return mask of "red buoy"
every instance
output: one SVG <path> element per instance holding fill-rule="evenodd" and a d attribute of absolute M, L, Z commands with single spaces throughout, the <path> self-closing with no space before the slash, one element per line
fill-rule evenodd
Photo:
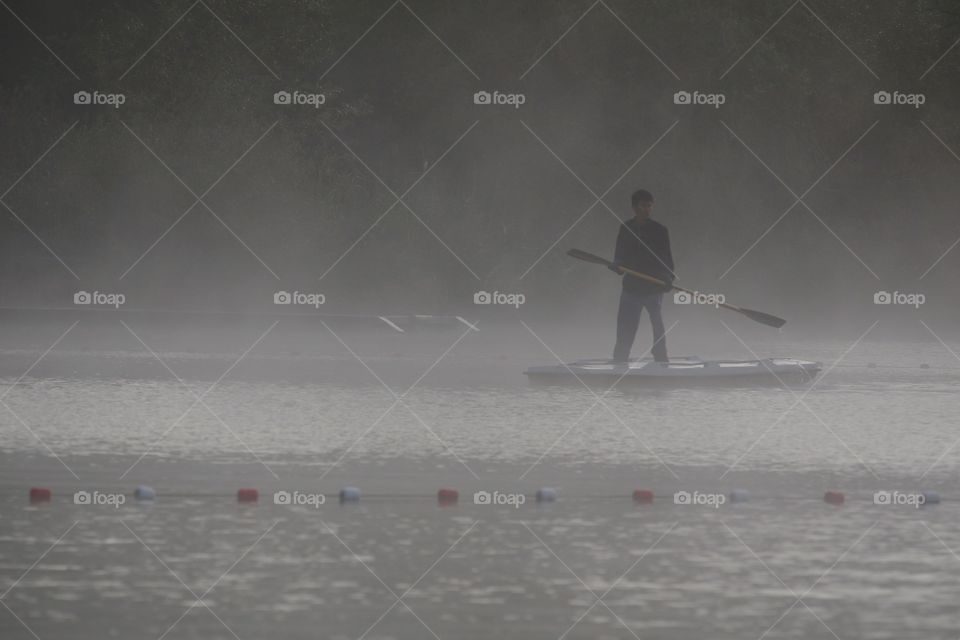
<path fill-rule="evenodd" d="M 243 503 L 250 503 L 257 502 L 259 498 L 259 493 L 257 489 L 253 488 L 242 488 L 237 491 L 237 501 Z"/>
<path fill-rule="evenodd" d="M 52 498 L 52 493 L 50 489 L 42 487 L 32 487 L 29 491 L 29 498 L 31 503 L 39 503 L 50 502 Z"/>
<path fill-rule="evenodd" d="M 644 489 L 636 489 L 633 493 L 633 502 L 640 504 L 648 504 L 652 503 L 654 499 L 654 495 L 653 491 Z"/>
<path fill-rule="evenodd" d="M 839 505 L 844 503 L 845 497 L 843 493 L 839 491 L 826 491 L 823 498 L 826 503 Z"/>
<path fill-rule="evenodd" d="M 457 490 L 450 488 L 440 488 L 437 494 L 437 498 L 439 503 L 447 505 L 456 503 L 458 500 L 459 494 Z"/>

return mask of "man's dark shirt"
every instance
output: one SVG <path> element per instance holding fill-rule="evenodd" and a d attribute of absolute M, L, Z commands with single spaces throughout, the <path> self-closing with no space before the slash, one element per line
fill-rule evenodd
<path fill-rule="evenodd" d="M 617 237 L 614 261 L 620 266 L 634 270 L 668 282 L 675 278 L 673 271 L 674 267 L 670 246 L 668 230 L 665 226 L 649 218 L 642 223 L 638 223 L 635 217 L 622 224 Z M 623 290 L 644 295 L 664 292 L 668 289 L 630 275 L 623 275 Z"/>

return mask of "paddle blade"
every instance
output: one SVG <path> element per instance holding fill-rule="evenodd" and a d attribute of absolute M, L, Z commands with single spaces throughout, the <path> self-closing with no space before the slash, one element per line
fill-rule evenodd
<path fill-rule="evenodd" d="M 786 322 L 786 320 L 763 312 L 744 308 L 740 308 L 739 310 L 742 314 L 759 323 L 776 328 L 782 327 Z"/>
<path fill-rule="evenodd" d="M 612 264 L 611 262 L 601 257 L 595 255 L 575 248 L 572 248 L 567 251 L 567 255 L 568 255 L 574 258 L 589 262 L 608 266 Z"/>

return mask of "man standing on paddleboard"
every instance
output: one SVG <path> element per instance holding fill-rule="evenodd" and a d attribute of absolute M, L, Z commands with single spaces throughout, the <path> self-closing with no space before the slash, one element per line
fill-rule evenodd
<path fill-rule="evenodd" d="M 661 286 L 633 276 L 623 277 L 617 321 L 617 338 L 612 361 L 619 363 L 628 361 L 639 323 L 641 312 L 645 308 L 649 314 L 653 331 L 654 342 L 651 352 L 656 362 L 668 362 L 668 357 L 661 308 L 663 293 L 671 289 L 670 285 L 675 278 L 668 231 L 666 227 L 650 218 L 654 202 L 652 194 L 648 191 L 640 189 L 632 194 L 631 203 L 635 216 L 622 224 L 617 237 L 614 264 L 610 269 L 622 275 L 621 266 L 663 280 L 668 286 Z"/>

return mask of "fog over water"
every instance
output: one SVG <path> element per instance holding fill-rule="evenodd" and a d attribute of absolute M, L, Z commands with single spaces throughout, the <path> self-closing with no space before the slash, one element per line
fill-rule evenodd
<path fill-rule="evenodd" d="M 152 3 L 6 0 L 0 3 L 0 596 L 1 638 L 393 638 L 955 638 L 958 499 L 960 192 L 960 7 L 955 0 L 764 0 L 434 1 L 253 0 Z M 670 363 L 612 364 L 622 279 L 601 264 L 614 258 L 615 241 L 640 188 L 653 194 L 652 219 L 668 228 L 677 288 L 661 296 Z M 641 315 L 632 357 L 645 358 L 653 343 L 648 306 Z M 553 367 L 551 379 L 527 374 L 530 367 Z"/>

